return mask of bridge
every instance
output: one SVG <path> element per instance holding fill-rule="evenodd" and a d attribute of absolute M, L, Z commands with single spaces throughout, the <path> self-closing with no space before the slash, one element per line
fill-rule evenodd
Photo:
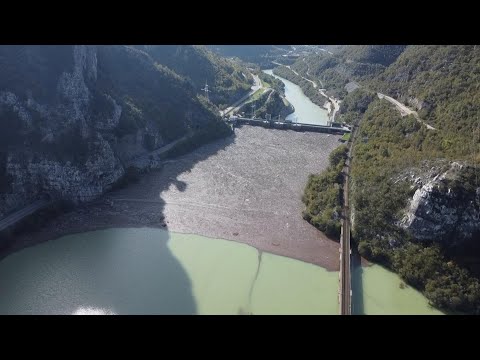
<path fill-rule="evenodd" d="M 351 248 L 351 218 L 349 202 L 349 189 L 350 171 L 353 145 L 358 132 L 359 124 L 354 127 L 352 135 L 348 141 L 348 152 L 344 167 L 342 171 L 344 178 L 343 197 L 344 201 L 342 213 L 340 245 L 340 269 L 339 280 L 340 284 L 339 289 L 339 305 L 340 315 L 352 315 L 352 292 L 351 257 L 352 253 Z"/>
<path fill-rule="evenodd" d="M 340 279 L 339 293 L 340 315 L 352 315 L 352 305 L 351 300 L 352 296 L 351 279 L 351 249 L 350 236 L 351 232 L 350 219 L 349 196 L 349 177 L 350 159 L 351 143 L 349 143 L 350 146 L 347 159 L 343 170 L 344 178 L 344 204 L 342 220 L 340 242 L 341 242 L 340 249 Z"/>
<path fill-rule="evenodd" d="M 251 118 L 245 117 L 233 116 L 226 120 L 226 121 L 234 125 L 240 125 L 245 124 L 255 126 L 261 126 L 267 128 L 272 128 L 288 130 L 315 132 L 329 133 L 336 134 L 342 134 L 349 133 L 352 131 L 347 127 L 345 127 L 340 124 L 335 123 L 331 122 L 327 125 L 318 125 L 295 122 L 290 122 L 283 119 L 273 119 Z"/>

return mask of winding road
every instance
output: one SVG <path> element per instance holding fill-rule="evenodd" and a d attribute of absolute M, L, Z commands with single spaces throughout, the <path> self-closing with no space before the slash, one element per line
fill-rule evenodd
<path fill-rule="evenodd" d="M 341 100 L 331 97 L 330 97 L 325 93 L 325 89 L 318 89 L 318 90 L 322 96 L 328 99 L 333 106 L 334 107 L 333 112 L 331 111 L 330 104 L 327 108 L 329 114 L 332 113 L 331 115 L 331 120 L 334 121 L 336 113 L 339 111 L 340 105 Z M 316 90 L 318 86 L 318 84 L 317 83 L 301 75 L 290 67 L 289 65 L 280 64 L 280 63 L 273 61 L 272 62 L 273 64 L 281 66 L 284 66 L 290 69 L 293 73 L 307 81 L 309 81 Z M 307 76 L 308 74 L 308 68 L 307 70 Z"/>
<path fill-rule="evenodd" d="M 437 129 L 433 127 L 425 122 L 421 119 L 420 118 L 417 112 L 412 110 L 403 104 L 393 98 L 381 93 L 377 93 L 377 95 L 380 99 L 384 99 L 395 105 L 400 112 L 402 116 L 411 115 L 413 115 L 417 120 L 418 121 L 422 123 L 430 130 L 435 130 Z"/>
<path fill-rule="evenodd" d="M 30 204 L 27 206 L 8 216 L 1 220 L 0 221 L 0 232 L 12 225 L 38 210 L 45 207 L 50 204 L 50 200 L 42 199 Z"/>
<path fill-rule="evenodd" d="M 417 120 L 423 124 L 430 130 L 438 130 L 432 126 L 428 124 L 420 118 L 417 112 L 411 109 L 397 100 L 391 97 L 381 93 L 377 92 L 377 96 L 381 99 L 384 99 L 395 105 L 400 112 L 402 116 L 413 115 Z M 325 93 L 325 89 L 319 89 L 320 94 L 327 98 L 333 104 L 334 108 L 332 115 L 332 121 L 334 120 L 335 116 L 338 111 L 340 107 L 340 100 L 330 97 Z M 292 69 L 290 65 L 286 65 L 278 63 L 279 62 L 272 61 L 273 64 L 289 68 L 292 72 L 313 84 L 313 88 L 317 88 L 318 86 L 315 82 L 299 74 L 299 73 Z M 308 63 L 306 73 L 309 77 Z M 301 59 L 305 62 L 305 58 Z M 329 107 L 329 114 L 331 110 Z"/>
<path fill-rule="evenodd" d="M 125 167 L 134 166 L 138 167 L 140 163 L 149 164 L 151 161 L 150 157 L 157 157 L 164 153 L 168 152 L 171 149 L 176 145 L 192 136 L 192 132 L 182 137 L 163 146 L 152 151 L 139 155 L 125 163 Z"/>
<path fill-rule="evenodd" d="M 251 88 L 251 89 L 247 94 L 225 109 L 225 110 L 219 112 L 222 117 L 232 112 L 232 111 L 236 111 L 254 94 L 259 90 L 263 88 L 263 86 L 259 76 L 251 73 L 252 76 L 254 80 L 254 84 Z M 264 89 L 265 92 L 268 89 Z"/>

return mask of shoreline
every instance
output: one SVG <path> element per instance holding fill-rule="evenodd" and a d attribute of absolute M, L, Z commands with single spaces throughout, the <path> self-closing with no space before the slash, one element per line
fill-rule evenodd
<path fill-rule="evenodd" d="M 58 240 L 66 236 L 115 228 L 147 228 L 160 229 L 175 233 L 199 235 L 204 237 L 221 239 L 246 244 L 258 250 L 277 255 L 316 265 L 323 268 L 327 271 L 339 271 L 338 259 L 330 259 L 319 254 L 313 255 L 309 252 L 298 252 L 281 246 L 281 244 L 272 239 L 268 241 L 257 241 L 238 236 L 241 233 L 228 231 L 229 236 L 221 233 L 206 231 L 190 231 L 176 225 L 169 227 L 169 220 L 166 221 L 166 227 L 164 221 L 151 219 L 145 211 L 148 206 L 142 209 L 145 203 L 134 206 L 129 205 L 124 207 L 109 203 L 108 193 L 94 202 L 85 204 L 59 216 L 49 220 L 45 226 L 35 231 L 22 233 L 16 236 L 14 242 L 5 249 L 0 251 L 0 261 L 10 255 L 28 248 L 50 241 Z M 339 246 L 339 242 L 328 237 L 323 233 L 306 222 L 316 234 L 316 240 L 330 242 Z M 90 219 L 93 214 L 95 220 Z"/>
<path fill-rule="evenodd" d="M 327 101 L 333 105 L 333 113 L 331 113 L 331 106 L 326 107 L 326 105 L 322 106 L 327 109 L 328 113 L 329 120 L 334 123 L 335 117 L 335 116 L 339 110 L 340 106 L 341 100 L 333 97 L 330 97 L 325 93 L 326 89 L 318 89 L 319 93 L 327 99 Z M 284 66 L 291 70 L 293 73 L 307 81 L 311 83 L 314 88 L 317 89 L 318 85 L 317 83 L 299 74 L 299 73 L 292 69 L 290 65 L 286 65 L 275 62 L 271 62 L 279 66 Z M 306 97 L 310 99 L 313 102 L 308 96 L 304 93 Z M 308 71 L 307 69 L 307 73 L 308 75 Z M 301 85 L 295 84 L 299 86 Z"/>
<path fill-rule="evenodd" d="M 0 252 L 1 259 L 22 249 L 67 235 L 110 228 L 144 227 L 159 228 L 178 233 L 187 233 L 245 243 L 259 250 L 321 266 L 328 271 L 339 271 L 338 242 L 328 238 L 321 232 L 303 219 L 301 214 L 303 207 L 301 200 L 304 185 L 309 173 L 321 171 L 328 160 L 328 154 L 338 145 L 335 136 L 328 137 L 324 134 L 289 132 L 258 128 L 236 129 L 238 135 L 215 141 L 165 164 L 162 169 L 152 171 L 142 176 L 140 182 L 105 194 L 93 202 L 84 204 L 51 220 L 41 229 L 15 236 L 14 242 Z M 310 150 L 317 147 L 321 138 L 320 158 Z M 279 163 L 284 170 L 282 179 L 277 176 Z M 299 151 L 292 156 L 293 148 Z"/>

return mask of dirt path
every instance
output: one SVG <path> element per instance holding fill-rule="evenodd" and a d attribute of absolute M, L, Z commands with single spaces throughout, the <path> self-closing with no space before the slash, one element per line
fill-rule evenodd
<path fill-rule="evenodd" d="M 421 119 L 420 118 L 417 112 L 412 110 L 405 105 L 396 100 L 391 97 L 388 96 L 381 93 L 377 93 L 377 95 L 380 99 L 384 99 L 395 105 L 400 112 L 402 116 L 411 115 L 413 115 L 417 120 L 418 121 L 422 123 L 430 130 L 435 130 L 437 129 L 433 127 L 425 122 Z"/>

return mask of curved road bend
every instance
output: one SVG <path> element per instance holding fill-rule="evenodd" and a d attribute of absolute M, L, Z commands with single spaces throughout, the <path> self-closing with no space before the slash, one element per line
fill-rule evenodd
<path fill-rule="evenodd" d="M 254 85 L 252 86 L 250 91 L 244 96 L 228 107 L 224 110 L 220 110 L 220 116 L 224 116 L 233 111 L 233 110 L 237 110 L 258 90 L 262 88 L 263 88 L 263 86 L 259 76 L 251 73 L 252 76 L 254 80 Z"/>
<path fill-rule="evenodd" d="M 318 89 L 318 90 L 322 96 L 326 98 L 332 103 L 334 108 L 331 117 L 332 121 L 334 121 L 336 113 L 339 111 L 340 105 L 340 100 L 332 97 L 330 97 L 325 93 L 325 89 Z M 280 64 L 280 63 L 274 61 L 270 61 L 275 65 L 284 66 L 290 69 L 293 73 L 307 81 L 311 83 L 316 90 L 318 86 L 317 83 L 301 75 L 290 67 L 289 65 Z M 307 71 L 307 76 L 308 74 L 308 69 Z"/>
<path fill-rule="evenodd" d="M 422 120 L 420 118 L 417 112 L 412 110 L 403 104 L 396 100 L 391 97 L 381 93 L 377 93 L 377 95 L 380 99 L 384 99 L 395 105 L 402 115 L 403 116 L 412 114 L 417 120 L 418 121 L 422 123 L 430 130 L 435 130 L 437 129 L 433 127 Z"/>

